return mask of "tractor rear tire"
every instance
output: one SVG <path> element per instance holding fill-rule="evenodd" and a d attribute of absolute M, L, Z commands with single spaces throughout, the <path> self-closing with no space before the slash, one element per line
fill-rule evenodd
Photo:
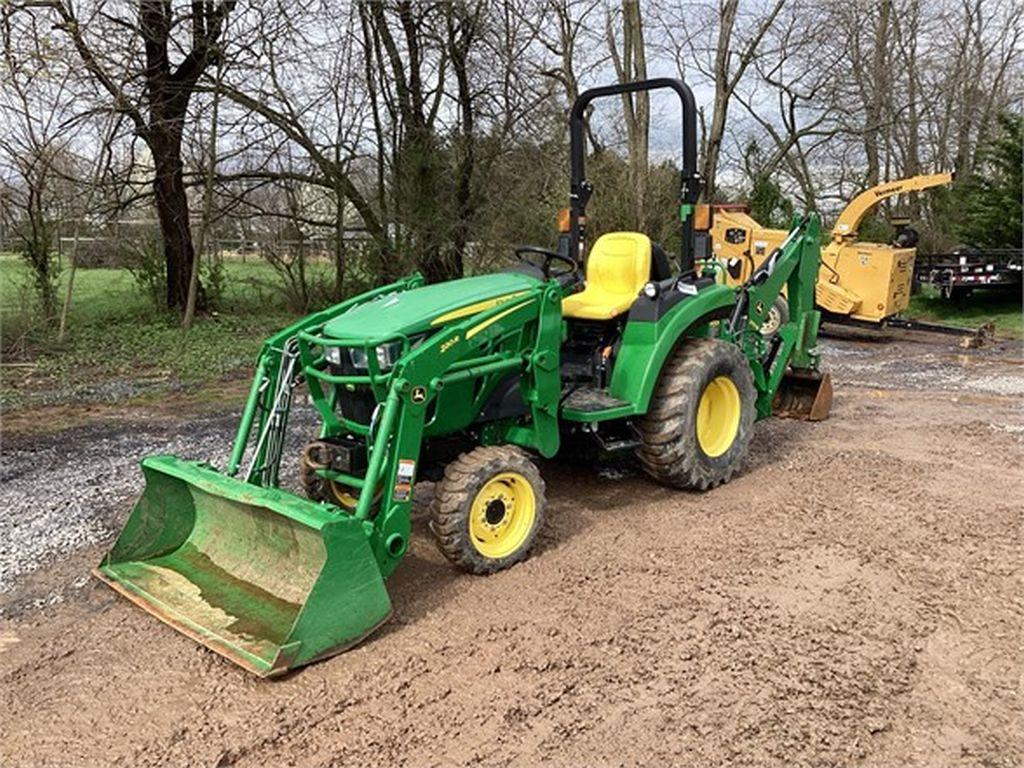
<path fill-rule="evenodd" d="M 715 339 L 685 339 L 665 362 L 647 414 L 636 425 L 642 441 L 636 453 L 647 473 L 657 481 L 673 487 L 703 491 L 728 481 L 740 468 L 749 447 L 756 413 L 756 392 L 748 361 L 736 345 Z"/>
<path fill-rule="evenodd" d="M 434 500 L 430 510 L 430 528 L 442 553 L 450 561 L 465 571 L 477 574 L 490 574 L 510 567 L 527 557 L 544 522 L 545 485 L 536 466 L 520 448 L 507 446 L 479 446 L 447 465 L 442 479 L 436 486 Z"/>

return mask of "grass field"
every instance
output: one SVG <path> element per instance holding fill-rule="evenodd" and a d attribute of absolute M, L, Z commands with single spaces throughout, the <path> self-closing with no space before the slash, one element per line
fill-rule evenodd
<path fill-rule="evenodd" d="M 955 326 L 973 328 L 992 321 L 998 336 L 1014 338 L 1024 338 L 1024 313 L 1021 296 L 1007 293 L 988 293 L 980 290 L 960 302 L 940 299 L 937 291 L 929 286 L 920 293 L 912 296 L 906 315 L 914 319 L 942 323 Z"/>
<path fill-rule="evenodd" d="M 227 261 L 224 295 L 216 312 L 201 317 L 187 334 L 179 326 L 177 316 L 156 310 L 152 302 L 142 293 L 127 269 L 90 269 L 77 272 L 67 338 L 58 345 L 55 327 L 39 321 L 27 268 L 15 254 L 1 254 L 0 259 L 0 318 L 4 355 L 0 372 L 0 401 L 5 408 L 63 399 L 57 390 L 67 389 L 69 399 L 91 382 L 121 379 L 144 379 L 152 383 L 150 391 L 160 391 L 160 381 L 178 387 L 190 387 L 250 368 L 265 336 L 294 320 L 299 314 L 285 309 L 279 277 L 267 263 Z M 973 328 L 992 320 L 1000 337 L 1024 338 L 1024 321 L 1020 297 L 976 295 L 959 304 L 944 301 L 929 292 L 913 296 L 907 316 Z M 327 270 L 327 265 L 311 264 L 310 271 Z"/>
<path fill-rule="evenodd" d="M 189 332 L 183 332 L 175 315 L 156 310 L 151 300 L 142 293 L 126 269 L 90 269 L 77 271 L 66 339 L 58 345 L 55 325 L 43 325 L 38 317 L 26 267 L 13 254 L 0 256 L 0 322 L 4 352 L 0 397 L 6 408 L 37 400 L 46 394 L 35 390 L 58 384 L 76 385 L 104 379 L 141 377 L 152 381 L 173 380 L 178 384 L 192 385 L 251 366 L 265 336 L 293 321 L 298 314 L 287 310 L 280 296 L 280 281 L 273 269 L 264 263 L 227 262 L 225 292 L 218 311 L 201 317 Z M 59 293 L 63 300 L 64 282 Z"/>

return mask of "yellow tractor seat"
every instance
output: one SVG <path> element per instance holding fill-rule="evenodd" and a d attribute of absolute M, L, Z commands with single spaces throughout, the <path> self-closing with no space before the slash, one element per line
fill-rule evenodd
<path fill-rule="evenodd" d="M 563 317 L 592 320 L 609 320 L 627 311 L 651 275 L 652 243 L 646 235 L 635 232 L 613 232 L 601 236 L 592 246 L 587 260 L 585 286 L 583 291 L 563 299 L 562 304 Z"/>

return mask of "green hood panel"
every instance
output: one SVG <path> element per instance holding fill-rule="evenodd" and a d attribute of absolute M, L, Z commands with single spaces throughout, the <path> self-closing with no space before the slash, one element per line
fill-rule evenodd
<path fill-rule="evenodd" d="M 382 296 L 356 307 L 326 324 L 323 331 L 324 336 L 338 339 L 363 341 L 382 340 L 402 334 L 413 334 L 450 321 L 467 317 L 495 306 L 505 296 L 511 297 L 518 293 L 538 286 L 541 281 L 523 274 L 509 273 L 497 273 L 454 280 Z"/>

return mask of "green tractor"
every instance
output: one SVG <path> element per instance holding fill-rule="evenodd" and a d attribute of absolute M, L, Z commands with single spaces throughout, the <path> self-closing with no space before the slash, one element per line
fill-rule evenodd
<path fill-rule="evenodd" d="M 142 460 L 147 485 L 116 542 L 95 573 L 118 592 L 184 633 L 261 676 L 276 675 L 353 646 L 386 620 L 392 608 L 384 581 L 398 566 L 409 547 L 414 487 L 420 478 L 437 478 L 428 524 L 444 556 L 467 572 L 488 575 L 526 558 L 544 522 L 545 486 L 533 457 L 555 457 L 565 441 L 588 440 L 608 451 L 633 451 L 650 477 L 673 488 L 704 491 L 727 481 L 740 470 L 755 420 L 779 413 L 822 419 L 828 414 L 832 386 L 818 370 L 815 282 L 819 267 L 819 220 L 813 215 L 797 219 L 784 243 L 737 289 L 716 280 L 715 262 L 695 264 L 693 216 L 697 196 L 695 104 L 690 89 L 679 80 L 660 79 L 588 90 L 578 98 L 571 111 L 571 203 L 557 250 L 520 247 L 516 265 L 505 271 L 428 286 L 418 275 L 381 287 L 304 318 L 265 342 L 226 471 L 164 455 Z M 593 188 L 584 175 L 584 111 L 594 98 L 658 88 L 672 89 L 682 101 L 681 252 L 677 270 L 645 235 L 629 231 L 605 234 L 590 246 L 584 273 L 586 205 Z M 305 499 L 277 488 L 292 395 L 303 383 L 322 421 L 318 435 L 299 456 Z M 768 340 L 759 331 L 785 285 L 789 320 Z"/>

